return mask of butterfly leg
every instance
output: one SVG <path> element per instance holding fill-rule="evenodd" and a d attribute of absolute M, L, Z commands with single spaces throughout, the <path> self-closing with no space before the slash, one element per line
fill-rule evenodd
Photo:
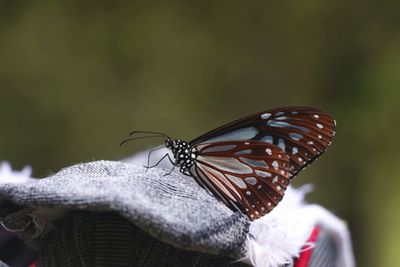
<path fill-rule="evenodd" d="M 150 157 L 153 152 L 157 150 L 161 149 L 165 147 L 165 145 L 160 147 L 159 147 L 151 150 L 148 154 L 147 161 L 147 166 L 149 166 L 150 162 Z M 148 167 L 146 170 L 147 172 Z"/>
<path fill-rule="evenodd" d="M 173 168 L 166 174 L 164 176 L 170 175 L 175 168 L 176 166 L 175 162 L 170 158 L 170 157 L 168 153 L 167 156 L 169 160 L 173 166 Z"/>
<path fill-rule="evenodd" d="M 174 169 L 175 169 L 176 165 L 173 165 L 173 168 L 166 174 L 163 176 L 167 176 L 171 174 Z M 172 161 L 171 162 L 172 164 Z"/>
<path fill-rule="evenodd" d="M 170 157 L 168 153 L 166 154 L 155 164 L 151 166 L 144 166 L 146 169 L 147 171 L 150 167 L 151 168 L 158 166 L 161 162 L 162 161 L 167 157 L 168 157 L 168 158 L 173 165 L 175 165 L 171 158 Z"/>
<path fill-rule="evenodd" d="M 173 168 L 166 174 L 164 176 L 170 175 L 175 168 L 176 166 L 175 162 L 171 159 L 170 155 L 168 153 L 166 154 L 155 164 L 151 166 L 143 166 L 146 168 L 146 172 L 149 168 L 152 168 L 158 166 L 161 162 L 162 161 L 166 158 L 168 158 L 170 162 L 173 166 Z"/>

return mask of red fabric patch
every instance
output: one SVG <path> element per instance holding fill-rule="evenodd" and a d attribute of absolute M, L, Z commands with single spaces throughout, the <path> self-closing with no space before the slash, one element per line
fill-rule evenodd
<path fill-rule="evenodd" d="M 300 254 L 299 258 L 296 259 L 294 265 L 294 267 L 307 267 L 312 254 L 313 249 L 309 247 L 311 246 L 310 245 L 306 245 L 302 248 L 302 252 Z M 315 243 L 316 240 L 320 230 L 318 227 L 314 227 L 308 240 L 306 241 L 310 243 Z"/>
<path fill-rule="evenodd" d="M 27 267 L 36 267 L 36 266 L 35 262 L 33 262 Z"/>

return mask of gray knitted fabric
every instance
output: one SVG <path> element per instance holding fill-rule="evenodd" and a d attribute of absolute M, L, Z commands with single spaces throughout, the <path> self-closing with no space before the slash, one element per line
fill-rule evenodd
<path fill-rule="evenodd" d="M 232 262 L 232 259 L 222 256 L 217 256 L 179 249 L 151 237 L 144 231 L 139 229 L 127 220 L 113 213 L 77 211 L 72 213 L 59 223 L 58 230 L 49 234 L 39 256 L 38 266 L 154 266 L 170 266 L 174 267 L 185 266 L 207 267 L 212 266 L 225 267 L 243 267 L 248 265 L 240 262 Z M 310 261 L 309 267 L 335 267 L 336 252 L 332 241 L 322 228 L 316 242 Z"/>
<path fill-rule="evenodd" d="M 72 166 L 46 178 L 20 183 L 5 183 L 0 186 L 0 219 L 9 230 L 16 229 L 19 235 L 38 250 L 37 266 L 168 266 L 176 267 L 181 266 L 246 266 L 243 263 L 233 261 L 245 255 L 245 242 L 249 228 L 250 222 L 246 216 L 240 213 L 235 213 L 200 187 L 193 179 L 174 172 L 166 176 L 168 170 L 155 168 L 147 170 L 131 164 L 107 161 L 97 161 Z M 332 240 L 323 230 L 317 240 L 310 262 L 309 267 L 333 266 L 337 255 Z"/>
<path fill-rule="evenodd" d="M 164 243 L 150 236 L 144 231 L 139 229 L 127 220 L 114 213 L 108 212 L 98 212 L 76 211 L 65 218 L 58 226 L 59 231 L 54 231 L 47 236 L 45 244 L 39 253 L 38 266 L 69 266 L 73 267 L 78 266 L 139 266 L 150 267 L 155 266 L 159 267 L 168 266 L 174 267 L 185 266 L 207 267 L 210 266 L 222 266 L 243 267 L 247 265 L 240 263 L 232 263 L 232 259 L 221 256 L 217 256 L 180 249 Z"/>
<path fill-rule="evenodd" d="M 26 223 L 26 219 L 18 219 L 27 211 L 24 215 L 32 213 L 30 208 L 45 207 L 60 207 L 70 210 L 80 210 L 104 212 L 109 211 L 115 212 L 160 241 L 170 244 L 174 247 L 216 255 L 226 255 L 235 258 L 244 256 L 245 251 L 244 244 L 250 221 L 242 213 L 235 213 L 198 186 L 193 179 L 174 173 L 166 175 L 167 171 L 155 168 L 150 169 L 146 172 L 145 168 L 120 162 L 102 161 L 80 164 L 65 169 L 47 178 L 19 184 L 3 184 L 0 188 L 0 197 L 5 201 L 23 207 L 22 211 L 10 213 L 3 210 L 0 215 L 9 228 L 17 228 L 15 224 L 22 226 Z M 49 228 L 45 218 L 37 218 L 36 224 Z M 42 239 L 35 234 L 30 239 Z M 44 229 L 43 233 L 47 233 L 50 229 Z M 2 207 L 11 207 L 3 203 Z M 33 244 L 36 240 L 30 240 Z"/>

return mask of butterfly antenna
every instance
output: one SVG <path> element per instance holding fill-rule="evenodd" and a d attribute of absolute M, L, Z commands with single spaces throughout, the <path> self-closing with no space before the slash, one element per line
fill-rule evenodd
<path fill-rule="evenodd" d="M 120 143 L 120 147 L 121 146 L 125 143 L 129 141 L 131 141 L 140 139 L 153 138 L 157 138 L 155 137 L 159 138 L 164 137 L 166 136 L 158 135 L 149 135 L 151 136 L 146 136 L 134 137 L 128 138 L 124 140 Z"/>
<path fill-rule="evenodd" d="M 140 133 L 151 134 L 163 136 L 167 138 L 171 138 L 168 135 L 163 133 L 150 131 L 133 131 L 129 133 L 129 137 L 130 136 Z"/>

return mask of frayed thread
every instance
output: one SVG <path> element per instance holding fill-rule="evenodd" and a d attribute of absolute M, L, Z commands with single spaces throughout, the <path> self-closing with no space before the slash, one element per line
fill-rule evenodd
<path fill-rule="evenodd" d="M 305 195 L 313 189 L 312 185 L 307 185 L 296 189 L 288 188 L 280 204 L 268 214 L 255 221 L 250 223 L 250 228 L 246 243 L 247 251 L 247 255 L 240 260 L 257 267 L 280 267 L 286 264 L 293 264 L 293 260 L 299 256 L 302 251 L 313 248 L 316 245 L 307 241 L 313 229 L 317 225 L 325 230 L 331 237 L 338 251 L 336 267 L 355 267 L 354 257 L 351 245 L 350 235 L 346 225 L 341 220 L 324 208 L 315 204 L 306 204 L 304 200 Z"/>
<path fill-rule="evenodd" d="M 304 195 L 312 190 L 312 186 L 308 185 L 298 189 L 288 188 L 284 197 L 280 204 L 272 211 L 267 215 L 251 223 L 250 230 L 247 240 L 247 254 L 243 261 L 259 267 L 279 267 L 288 264 L 292 264 L 294 258 L 298 257 L 305 245 L 314 225 L 308 219 L 301 216 L 301 207 L 304 206 Z"/>

